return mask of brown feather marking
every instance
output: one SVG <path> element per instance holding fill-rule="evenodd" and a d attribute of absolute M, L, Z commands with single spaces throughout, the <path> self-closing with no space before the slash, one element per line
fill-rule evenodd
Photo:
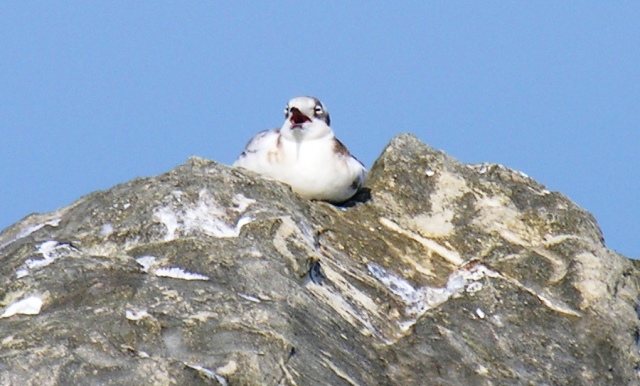
<path fill-rule="evenodd" d="M 350 153 L 344 144 L 336 138 L 334 138 L 334 152 L 341 155 L 346 156 L 350 156 Z"/>
<path fill-rule="evenodd" d="M 357 190 L 361 185 L 362 184 L 361 177 L 359 174 L 353 181 L 350 186 L 352 189 Z"/>
<path fill-rule="evenodd" d="M 279 161 L 279 152 L 282 146 L 282 140 L 281 142 L 282 136 L 280 135 L 280 131 L 279 129 L 275 132 L 279 134 L 278 135 L 276 145 L 276 149 L 273 151 L 269 151 L 267 155 L 268 161 L 272 163 L 278 163 Z"/>
<path fill-rule="evenodd" d="M 364 166 L 361 161 L 360 161 L 350 153 L 344 144 L 336 138 L 334 137 L 335 142 L 334 143 L 334 152 L 347 158 L 351 157 L 357 161 L 359 163 Z M 347 162 L 346 160 L 343 161 Z"/>

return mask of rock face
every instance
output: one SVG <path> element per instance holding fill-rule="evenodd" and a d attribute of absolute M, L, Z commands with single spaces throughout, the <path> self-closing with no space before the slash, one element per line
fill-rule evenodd
<path fill-rule="evenodd" d="M 345 208 L 300 199 L 286 186 L 243 171 L 198 158 L 158 177 L 137 180 L 86 196 L 70 206 L 46 215 L 33 215 L 0 233 L 0 310 L 0 385 L 425 385 L 638 385 L 638 271 L 630 260 L 607 250 L 595 219 L 559 193 L 552 192 L 524 175 L 495 164 L 465 165 L 407 135 L 394 138 L 373 166 L 364 191 Z"/>

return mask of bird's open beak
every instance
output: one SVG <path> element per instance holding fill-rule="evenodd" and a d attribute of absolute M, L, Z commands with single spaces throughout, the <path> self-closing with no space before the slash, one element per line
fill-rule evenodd
<path fill-rule="evenodd" d="M 305 122 L 310 122 L 311 120 L 310 118 L 299 111 L 299 110 L 295 108 L 293 109 L 292 110 L 292 114 L 290 118 L 290 122 L 292 123 L 292 128 L 296 128 L 296 127 L 300 128 Z"/>

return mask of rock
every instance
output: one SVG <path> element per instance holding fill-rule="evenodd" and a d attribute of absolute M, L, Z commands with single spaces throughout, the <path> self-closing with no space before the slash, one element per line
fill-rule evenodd
<path fill-rule="evenodd" d="M 371 169 L 366 188 L 346 207 L 302 200 L 281 183 L 262 179 L 255 174 L 197 158 L 161 176 L 136 180 L 82 198 L 70 206 L 49 214 L 29 216 L 0 234 L 0 307 L 0 385 L 139 385 L 143 384 L 280 385 L 491 385 L 539 384 L 638 385 L 638 264 L 607 249 L 595 219 L 559 193 L 552 192 L 521 173 L 494 164 L 465 165 L 405 134 L 393 139 Z"/>

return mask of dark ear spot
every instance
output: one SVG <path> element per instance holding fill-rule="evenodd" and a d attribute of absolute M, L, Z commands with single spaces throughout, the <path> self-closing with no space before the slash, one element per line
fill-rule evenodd
<path fill-rule="evenodd" d="M 326 107 L 318 98 L 311 96 L 306 96 L 309 98 L 313 99 L 315 103 L 315 105 L 318 105 L 322 107 L 323 112 L 322 116 L 316 116 L 319 118 L 325 121 L 325 122 L 329 127 L 330 125 L 330 117 Z"/>

